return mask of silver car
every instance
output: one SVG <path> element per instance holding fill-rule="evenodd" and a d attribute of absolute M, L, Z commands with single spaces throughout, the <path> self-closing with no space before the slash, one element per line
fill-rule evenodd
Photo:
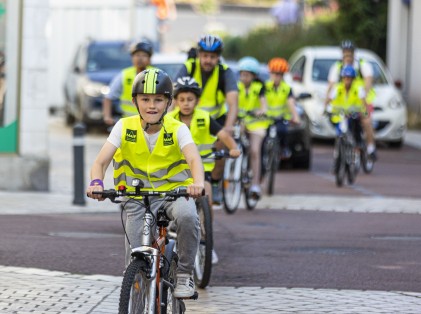
<path fill-rule="evenodd" d="M 296 94 L 307 93 L 312 97 L 301 103 L 305 110 L 310 120 L 310 132 L 312 137 L 317 138 L 333 138 L 335 134 L 334 128 L 323 114 L 325 100 L 328 83 L 327 81 L 329 70 L 333 63 L 341 59 L 342 55 L 340 48 L 327 46 L 323 47 L 305 47 L 298 50 L 293 54 L 289 60 L 290 66 L 290 72 L 285 79 L 292 85 L 293 89 Z M 402 145 L 407 127 L 407 110 L 405 102 L 399 90 L 394 84 L 391 75 L 379 57 L 374 53 L 368 50 L 362 49 L 356 49 L 355 54 L 357 59 L 362 59 L 371 64 L 374 72 L 373 79 L 373 86 L 376 93 L 376 98 L 374 102 L 373 124 L 376 140 L 383 141 L 388 143 L 393 146 L 398 147 Z"/>

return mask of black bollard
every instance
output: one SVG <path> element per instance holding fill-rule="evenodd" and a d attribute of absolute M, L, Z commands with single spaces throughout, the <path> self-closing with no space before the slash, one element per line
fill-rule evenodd
<path fill-rule="evenodd" d="M 86 129 L 84 123 L 76 123 L 73 128 L 73 149 L 74 171 L 74 197 L 73 204 L 78 205 L 85 205 L 85 192 L 84 177 L 85 173 L 84 168 L 84 137 Z"/>

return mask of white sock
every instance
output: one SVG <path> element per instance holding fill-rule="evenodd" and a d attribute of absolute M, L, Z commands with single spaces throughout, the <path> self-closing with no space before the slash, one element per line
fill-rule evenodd
<path fill-rule="evenodd" d="M 375 145 L 373 144 L 368 144 L 367 147 L 367 153 L 370 154 L 374 152 L 375 150 Z"/>

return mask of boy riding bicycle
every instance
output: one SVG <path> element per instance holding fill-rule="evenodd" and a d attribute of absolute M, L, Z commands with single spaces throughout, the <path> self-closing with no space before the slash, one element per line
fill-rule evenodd
<path fill-rule="evenodd" d="M 330 118 L 336 130 L 337 136 L 341 135 L 340 124 L 341 120 L 340 111 L 344 111 L 346 113 L 360 113 L 357 122 L 357 127 L 359 131 L 362 131 L 361 122 L 361 118 L 367 114 L 366 92 L 363 83 L 355 79 L 356 75 L 355 69 L 352 66 L 348 65 L 341 70 L 341 82 L 335 84 L 329 95 L 328 100 L 326 104 L 330 103 L 331 107 Z M 361 132 L 354 132 L 356 136 L 360 137 Z M 364 139 L 361 138 L 356 138 L 357 143 L 358 142 Z M 324 108 L 326 113 L 327 104 Z"/>
<path fill-rule="evenodd" d="M 134 190 L 132 183 L 134 179 L 138 179 L 142 182 L 145 189 L 162 190 L 170 190 L 182 186 L 187 186 L 187 192 L 193 197 L 200 197 L 204 188 L 203 166 L 199 153 L 188 128 L 180 122 L 166 115 L 167 111 L 172 99 L 173 91 L 172 81 L 166 73 L 157 69 L 149 69 L 143 71 L 136 76 L 132 89 L 132 100 L 138 111 L 137 115 L 120 119 L 113 128 L 107 140 L 95 160 L 91 170 L 91 183 L 87 190 L 88 197 L 103 201 L 100 195 L 93 195 L 92 191 L 102 191 L 105 172 L 112 159 L 114 159 L 114 182 L 116 187 L 122 185 L 126 186 L 128 191 Z M 196 254 L 199 242 L 199 223 L 194 200 L 190 199 L 180 198 L 173 202 L 166 204 L 167 208 L 166 212 L 169 218 L 174 220 L 178 237 L 178 244 L 179 262 L 177 272 L 177 280 L 174 296 L 178 298 L 186 298 L 192 296 L 195 290 L 192 274 Z M 127 213 L 126 231 L 132 247 L 139 247 L 145 207 L 129 199 L 124 206 Z M 126 240 L 126 266 L 130 260 L 130 248 Z M 158 201 L 151 202 L 154 214 L 162 204 Z"/>
<path fill-rule="evenodd" d="M 275 119 L 275 124 L 276 122 L 278 136 L 282 153 L 281 157 L 286 159 L 291 157 L 292 153 L 288 146 L 288 141 L 287 136 L 288 126 L 290 121 L 296 124 L 300 123 L 300 118 L 295 107 L 295 99 L 293 95 L 292 88 L 283 80 L 284 73 L 288 72 L 289 67 L 287 61 L 282 58 L 273 58 L 269 61 L 268 66 L 270 73 L 270 79 L 265 84 L 266 92 L 266 96 L 268 104 L 268 110 L 267 115 Z"/>
<path fill-rule="evenodd" d="M 238 157 L 241 153 L 238 149 L 236 143 L 229 133 L 215 120 L 210 116 L 209 112 L 202 110 L 197 107 L 202 90 L 194 79 L 190 77 L 179 77 L 175 85 L 174 97 L 175 109 L 167 114 L 170 116 L 186 124 L 190 128 L 194 142 L 198 145 L 199 153 L 203 156 L 211 152 L 214 147 L 214 143 L 218 138 L 229 150 L 229 155 L 234 158 Z M 211 159 L 204 159 L 203 162 L 205 174 L 205 187 L 206 195 L 209 195 L 210 208 L 212 208 L 212 200 L 211 173 L 215 165 L 215 161 Z M 213 250 L 213 263 L 217 263 L 217 255 Z"/>

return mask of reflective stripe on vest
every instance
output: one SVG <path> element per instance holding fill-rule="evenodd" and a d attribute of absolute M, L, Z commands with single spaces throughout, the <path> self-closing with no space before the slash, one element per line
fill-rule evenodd
<path fill-rule="evenodd" d="M 274 87 L 274 81 L 267 81 L 265 85 L 266 87 L 266 96 L 268 104 L 268 110 L 267 115 L 273 117 L 278 118 L 282 118 L 286 120 L 290 120 L 292 116 L 290 110 L 288 106 L 288 97 L 292 88 L 283 80 L 277 88 Z"/>
<path fill-rule="evenodd" d="M 120 184 L 126 186 L 129 191 L 133 191 L 132 182 L 135 178 L 142 181 L 146 189 L 169 190 L 182 186 L 188 186 L 193 182 L 190 169 L 178 145 L 177 132 L 182 123 L 170 117 L 164 116 L 164 126 L 160 131 L 155 147 L 152 152 L 150 152 L 144 135 L 139 116 L 133 116 L 122 119 L 121 147 L 117 151 L 114 157 L 114 183 L 117 189 Z"/>
<path fill-rule="evenodd" d="M 347 109 L 353 108 L 353 109 L 357 108 L 359 112 L 363 112 L 364 110 L 363 106 L 363 102 L 359 96 L 360 89 L 364 88 L 363 82 L 359 81 L 354 81 L 351 85 L 350 89 L 347 94 L 343 81 L 335 85 L 336 96 L 334 100 L 333 98 L 331 102 L 332 108 L 332 115 L 331 120 L 335 123 L 340 123 L 340 116 L 336 113 L 338 113 L 340 108 L 346 111 L 347 113 Z"/>
<path fill-rule="evenodd" d="M 187 73 L 191 73 L 193 66 L 193 62 L 195 62 L 193 77 L 202 89 L 202 93 L 199 101 L 198 106 L 201 109 L 209 112 L 212 118 L 216 119 L 223 115 L 228 111 L 225 105 L 225 96 L 223 92 L 218 89 L 219 75 L 219 65 L 215 66 L 213 71 L 207 81 L 205 86 L 203 86 L 202 81 L 202 76 L 199 57 L 195 59 L 190 59 L 185 62 Z M 222 64 L 223 68 L 228 69 L 228 65 Z"/>
<path fill-rule="evenodd" d="M 245 116 L 244 122 L 247 130 L 251 131 L 261 129 L 265 129 L 269 126 L 269 121 L 254 117 L 246 114 L 247 111 L 253 111 L 257 110 L 261 108 L 261 104 L 259 95 L 262 88 L 263 88 L 263 84 L 258 81 L 253 81 L 247 91 L 243 83 L 241 82 L 238 83 L 238 94 L 239 92 L 238 100 L 239 116 Z"/>
<path fill-rule="evenodd" d="M 357 61 L 359 62 L 358 63 L 359 67 L 354 69 L 356 72 L 356 79 L 355 77 L 354 81 L 356 80 L 364 85 L 365 85 L 364 79 L 360 70 L 362 66 L 366 61 L 361 59 Z M 373 104 L 376 94 L 374 88 L 371 88 L 368 92 L 366 96 L 366 100 L 367 104 Z M 341 61 L 336 62 L 336 64 L 338 68 L 338 70 L 339 76 L 343 67 L 343 62 Z M 339 78 L 340 81 L 340 77 Z"/>
<path fill-rule="evenodd" d="M 215 142 L 217 138 L 210 134 L 210 116 L 208 112 L 197 108 L 195 108 L 190 124 L 190 129 L 192 136 L 193 140 L 197 146 L 201 156 L 211 153 Z M 204 167 L 205 172 L 212 171 L 215 165 L 215 160 L 211 158 L 202 158 L 202 162 Z M 177 108 L 167 114 L 168 115 L 175 118 L 177 120 L 181 121 L 179 114 L 180 110 L 177 106 Z"/>

